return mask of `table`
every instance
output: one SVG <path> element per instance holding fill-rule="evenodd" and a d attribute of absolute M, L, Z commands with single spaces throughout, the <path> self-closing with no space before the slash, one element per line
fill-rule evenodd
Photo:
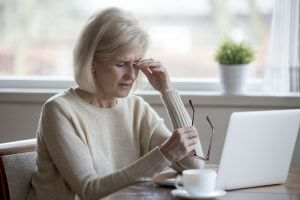
<path fill-rule="evenodd" d="M 298 168 L 292 168 L 289 173 L 288 179 L 286 183 L 281 185 L 277 185 L 260 187 L 227 191 L 227 195 L 220 197 L 216 199 L 225 200 L 300 200 L 300 167 Z M 136 200 L 156 200 L 167 199 L 165 200 L 174 199 L 180 199 L 172 197 L 170 191 L 175 188 L 169 187 L 155 186 L 155 184 L 151 182 L 144 182 L 140 183 L 126 187 L 102 199 L 105 200 L 121 200 L 125 199 Z"/>

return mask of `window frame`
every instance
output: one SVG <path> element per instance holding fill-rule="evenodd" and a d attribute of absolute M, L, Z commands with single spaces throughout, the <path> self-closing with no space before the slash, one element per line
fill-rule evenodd
<path fill-rule="evenodd" d="M 2 76 L 4 77 L 0 77 L 0 89 L 4 90 L 15 89 L 36 89 L 34 90 L 43 89 L 53 90 L 60 89 L 66 89 L 77 85 L 72 78 L 46 77 L 48 78 L 38 77 L 6 77 Z M 181 91 L 198 92 L 221 92 L 220 84 L 218 79 L 213 79 L 205 78 L 207 79 L 187 78 L 172 78 L 171 76 L 171 80 L 175 88 L 176 89 Z M 261 90 L 263 83 L 262 79 L 249 79 L 248 90 L 250 92 L 261 92 Z M 154 92 L 153 88 L 148 87 L 139 91 L 143 92 L 148 91 Z"/>

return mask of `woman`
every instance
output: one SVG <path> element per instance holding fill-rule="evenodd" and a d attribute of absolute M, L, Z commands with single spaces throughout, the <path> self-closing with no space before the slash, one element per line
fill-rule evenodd
<path fill-rule="evenodd" d="M 37 169 L 33 175 L 31 190 L 27 199 L 35 199 L 50 200 L 61 199 L 65 200 L 77 198 L 84 199 L 98 199 L 129 185 L 142 180 L 146 177 L 151 177 L 155 174 L 170 166 L 179 171 L 188 168 L 203 168 L 203 162 L 187 155 L 193 150 L 200 156 L 202 152 L 197 131 L 191 125 L 190 119 L 177 92 L 172 85 L 166 70 L 160 63 L 152 59 L 143 59 L 148 43 L 147 35 L 139 26 L 136 20 L 130 15 L 116 8 L 109 8 L 93 16 L 84 28 L 74 49 L 74 68 L 75 80 L 79 87 L 72 88 L 56 95 L 47 101 L 43 107 L 37 133 Z M 173 134 L 168 130 L 159 116 L 142 98 L 129 94 L 133 84 L 137 78 L 139 69 L 145 74 L 152 86 L 162 94 L 162 99 L 170 115 L 174 129 Z"/>

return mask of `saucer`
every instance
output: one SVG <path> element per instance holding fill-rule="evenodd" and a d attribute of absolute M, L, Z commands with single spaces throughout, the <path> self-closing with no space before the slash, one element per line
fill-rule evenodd
<path fill-rule="evenodd" d="M 222 196 L 223 196 L 227 193 L 223 190 L 216 190 L 210 193 L 206 193 L 200 194 L 196 196 L 189 194 L 186 190 L 178 189 L 174 189 L 176 190 L 172 190 L 171 193 L 174 197 L 175 196 L 187 199 L 207 199 L 214 198 Z"/>

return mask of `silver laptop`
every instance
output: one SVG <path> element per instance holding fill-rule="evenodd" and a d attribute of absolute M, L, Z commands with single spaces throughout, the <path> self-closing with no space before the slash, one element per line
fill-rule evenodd
<path fill-rule="evenodd" d="M 295 110 L 258 111 L 242 112 L 236 112 L 231 115 L 228 127 L 224 146 L 219 167 L 217 181 L 217 188 L 227 190 L 243 188 L 266 185 L 278 184 L 286 182 L 295 145 L 299 129 L 300 119 L 300 109 Z"/>

